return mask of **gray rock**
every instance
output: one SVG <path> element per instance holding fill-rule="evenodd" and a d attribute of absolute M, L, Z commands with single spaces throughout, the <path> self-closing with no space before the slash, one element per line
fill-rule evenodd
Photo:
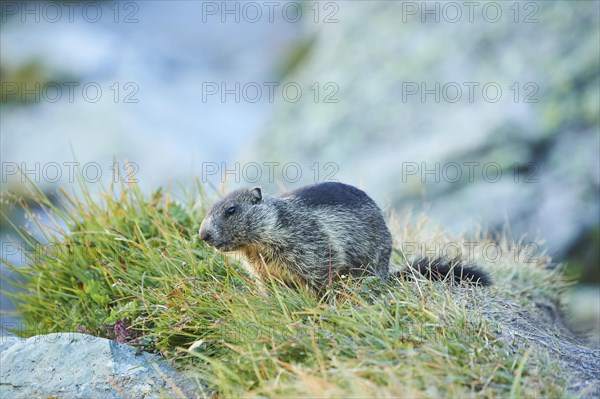
<path fill-rule="evenodd" d="M 567 393 L 575 397 L 588 398 L 600 398 L 600 347 L 591 342 L 584 336 L 573 332 L 565 322 L 560 307 L 550 301 L 538 298 L 534 302 L 534 306 L 526 308 L 508 300 L 502 299 L 492 305 L 484 305 L 483 313 L 490 317 L 498 326 L 498 337 L 507 347 L 514 351 L 521 351 L 531 348 L 537 352 L 543 353 L 546 358 L 560 365 L 561 373 L 555 377 L 566 379 Z"/>
<path fill-rule="evenodd" d="M 460 21 L 434 20 L 432 15 L 406 14 L 407 2 L 339 2 L 338 23 L 320 25 L 313 30 L 314 39 L 308 56 L 283 80 L 305 87 L 320 83 L 322 91 L 319 101 L 308 95 L 297 102 L 277 102 L 272 120 L 244 160 L 296 162 L 303 166 L 302 184 L 316 180 L 311 165 L 320 161 L 320 181 L 329 175 L 323 164 L 333 161 L 339 169 L 334 178 L 366 188 L 381 204 L 415 208 L 417 213 L 424 208 L 430 217 L 456 233 L 480 224 L 491 229 L 501 229 L 508 218 L 515 238 L 527 233 L 527 239 L 544 238 L 558 261 L 566 259 L 576 245 L 584 241 L 593 253 L 585 263 L 596 270 L 598 262 L 597 242 L 586 237 L 598 229 L 600 180 L 598 172 L 598 73 L 600 54 L 598 47 L 598 4 L 593 2 L 536 2 L 532 21 L 524 22 L 524 8 L 515 23 L 514 2 L 497 2 L 503 13 L 500 21 L 492 23 L 483 19 L 481 5 L 472 23 L 468 21 L 465 7 Z M 440 89 L 422 99 L 423 90 L 448 85 L 464 86 L 468 81 L 480 84 L 471 101 L 466 89 L 456 103 Z M 496 103 L 484 97 L 481 90 L 487 83 L 501 87 L 503 95 Z M 325 101 L 326 83 L 331 81 L 338 89 L 331 103 Z M 405 86 L 417 83 L 420 94 L 408 95 Z M 428 9 L 445 7 L 443 3 L 427 4 Z M 423 2 L 409 2 L 408 6 L 425 7 Z M 460 165 L 461 178 L 455 179 L 457 169 L 452 164 Z M 477 163 L 471 176 L 467 163 Z M 502 175 L 496 182 L 495 168 L 500 168 Z"/>
<path fill-rule="evenodd" d="M 106 339 L 78 333 L 56 333 L 45 335 L 40 335 L 25 339 L 14 337 L 0 337 L 0 398 L 58 397 L 63 398 L 111 398 L 120 397 L 133 398 L 184 397 L 188 398 L 208 396 L 208 391 L 200 383 L 186 376 L 161 360 L 160 356 L 144 352 L 138 355 L 135 348 Z"/>
<path fill-rule="evenodd" d="M 23 339 L 12 335 L 7 335 L 9 336 L 0 336 L 0 353 L 2 353 L 12 345 L 23 341 Z"/>

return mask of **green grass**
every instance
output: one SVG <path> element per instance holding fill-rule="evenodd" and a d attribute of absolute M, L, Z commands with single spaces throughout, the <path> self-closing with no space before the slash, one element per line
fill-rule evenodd
<path fill-rule="evenodd" d="M 20 275 L 19 292 L 13 296 L 28 328 L 17 332 L 25 336 L 62 331 L 80 331 L 128 342 L 150 351 L 158 351 L 182 367 L 189 367 L 223 397 L 252 396 L 287 397 L 505 397 L 514 396 L 553 397 L 565 395 L 565 379 L 555 377 L 561 369 L 544 354 L 519 345 L 508 345 L 497 338 L 501 325 L 502 304 L 515 303 L 527 310 L 534 297 L 556 302 L 567 285 L 558 270 L 548 270 L 546 257 L 534 264 L 525 262 L 509 250 L 511 243 L 500 235 L 499 244 L 506 252 L 499 261 L 488 262 L 476 251 L 473 259 L 492 274 L 496 285 L 490 288 L 461 287 L 419 279 L 410 282 L 393 279 L 385 284 L 370 278 L 336 283 L 322 299 L 307 291 L 291 289 L 277 282 L 268 285 L 266 296 L 236 262 L 203 245 L 196 234 L 209 202 L 200 184 L 196 184 L 178 199 L 162 189 L 145 196 L 136 185 L 113 185 L 94 198 L 83 183 L 77 195 L 61 194 L 56 204 L 33 185 L 29 185 L 34 202 L 48 215 L 52 223 L 43 224 L 25 201 L 21 204 L 44 238 L 21 228 L 21 238 L 27 249 L 26 267 L 13 269 Z M 391 217 L 390 223 L 395 237 L 395 263 L 403 263 L 404 241 L 435 243 L 464 242 L 464 237 L 451 237 L 424 219 Z M 483 244 L 493 242 L 482 235 L 477 241 Z"/>

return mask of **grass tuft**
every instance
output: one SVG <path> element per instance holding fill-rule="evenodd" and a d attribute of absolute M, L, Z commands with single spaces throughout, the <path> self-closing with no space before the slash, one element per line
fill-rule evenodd
<path fill-rule="evenodd" d="M 336 282 L 322 299 L 308 291 L 291 289 L 277 282 L 267 285 L 265 295 L 237 263 L 203 245 L 196 235 L 209 201 L 199 183 L 177 198 L 162 189 L 145 196 L 136 185 L 111 185 L 98 197 L 93 197 L 83 182 L 79 193 L 73 196 L 63 191 L 54 202 L 32 184 L 30 188 L 35 206 L 21 203 L 35 230 L 19 229 L 26 260 L 24 267 L 4 261 L 21 277 L 13 282 L 17 289 L 13 295 L 27 328 L 16 332 L 23 336 L 62 331 L 78 331 L 119 340 L 147 350 L 160 352 L 181 366 L 192 369 L 222 396 L 325 397 L 452 397 L 561 396 L 565 391 L 565 379 L 555 378 L 559 365 L 525 346 L 512 346 L 501 340 L 496 315 L 512 303 L 531 307 L 533 298 L 558 303 L 561 292 L 568 286 L 558 268 L 548 269 L 548 260 L 544 255 L 535 263 L 526 263 L 522 250 L 510 251 L 511 244 L 504 234 L 495 239 L 481 235 L 479 244 L 494 243 L 508 254 L 492 262 L 475 250 L 473 261 L 492 273 L 495 284 L 490 288 L 461 287 L 419 279 L 408 282 L 398 277 L 384 283 L 375 278 Z M 465 237 L 451 237 L 441 229 L 425 231 L 425 219 L 414 221 L 393 216 L 390 222 L 396 240 L 395 263 L 406 264 L 404 243 L 466 243 Z"/>

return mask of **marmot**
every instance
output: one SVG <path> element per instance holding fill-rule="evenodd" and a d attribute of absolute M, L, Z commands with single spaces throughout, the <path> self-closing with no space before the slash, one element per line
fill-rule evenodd
<path fill-rule="evenodd" d="M 392 237 L 387 227 L 381 210 L 365 192 L 352 186 L 340 183 L 326 182 L 303 187 L 276 197 L 263 194 L 259 187 L 234 191 L 212 206 L 201 225 L 200 238 L 206 243 L 223 252 L 238 252 L 246 259 L 248 271 L 256 278 L 266 282 L 271 277 L 296 284 L 303 284 L 320 291 L 339 275 L 374 275 L 386 280 L 389 274 L 389 264 L 392 248 Z M 490 285 L 491 281 L 488 275 L 477 267 L 462 264 L 452 265 L 451 261 L 422 259 L 414 263 L 413 268 L 429 278 L 442 279 L 452 272 L 454 280 Z"/>

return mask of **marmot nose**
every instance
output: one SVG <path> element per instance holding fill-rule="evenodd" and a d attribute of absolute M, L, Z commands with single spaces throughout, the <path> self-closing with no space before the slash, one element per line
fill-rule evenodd
<path fill-rule="evenodd" d="M 205 230 L 200 232 L 200 236 L 201 240 L 202 240 L 208 243 L 211 242 L 212 237 L 210 233 L 207 231 Z"/>

